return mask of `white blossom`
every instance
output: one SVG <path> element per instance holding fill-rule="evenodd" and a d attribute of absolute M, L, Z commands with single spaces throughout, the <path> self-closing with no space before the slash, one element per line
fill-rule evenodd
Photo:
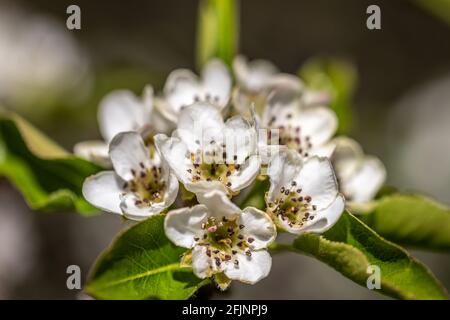
<path fill-rule="evenodd" d="M 135 132 L 123 132 L 116 135 L 110 143 L 109 152 L 114 171 L 103 171 L 86 179 L 83 185 L 83 194 L 87 201 L 104 211 L 121 214 L 128 218 L 135 220 L 141 220 L 161 212 L 174 202 L 178 191 L 178 182 L 176 178 L 159 156 L 151 157 L 149 149 L 145 145 L 139 133 Z"/>
<path fill-rule="evenodd" d="M 372 200 L 385 181 L 386 177 L 386 170 L 382 162 L 377 157 L 365 155 L 360 145 L 352 139 L 343 136 L 336 138 L 332 141 L 336 147 L 331 158 L 335 169 L 336 175 L 338 179 L 341 192 L 343 193 L 347 201 L 355 203 L 363 203 Z"/>
<path fill-rule="evenodd" d="M 145 86 L 143 93 L 142 98 L 138 97 L 130 91 L 126 90 L 117 90 L 110 93 L 101 100 L 98 110 L 98 119 L 100 132 L 104 141 L 86 141 L 76 144 L 74 148 L 74 153 L 83 158 L 92 161 L 105 167 L 110 167 L 111 165 L 108 153 L 108 145 L 115 135 L 121 132 L 135 131 L 141 134 L 147 144 L 151 144 L 152 136 L 161 126 L 157 127 L 162 120 L 157 118 L 158 114 L 153 107 L 153 90 L 151 86 Z"/>
<path fill-rule="evenodd" d="M 177 123 L 180 112 L 183 108 L 196 102 L 206 102 L 214 105 L 221 111 L 225 109 L 229 102 L 232 83 L 231 75 L 223 62 L 217 59 L 212 59 L 204 66 L 200 78 L 191 71 L 187 69 L 178 69 L 171 72 L 166 81 L 163 92 L 164 96 L 159 105 L 158 103 L 158 108 L 165 117 L 172 122 Z"/>
<path fill-rule="evenodd" d="M 213 105 L 203 102 L 198 102 L 183 109 L 180 114 L 177 130 L 173 133 L 171 138 L 161 134 L 155 136 L 155 143 L 161 154 L 179 180 L 190 192 L 199 193 L 208 191 L 212 188 L 225 190 L 230 194 L 235 194 L 250 184 L 258 174 L 260 167 L 260 161 L 257 151 L 256 131 L 254 127 L 239 116 L 229 118 L 225 123 L 219 110 Z"/>
<path fill-rule="evenodd" d="M 201 278 L 215 276 L 216 281 L 222 289 L 226 288 L 231 280 L 238 280 L 252 285 L 267 276 L 271 268 L 271 258 L 266 249 L 276 236 L 276 228 L 269 216 L 264 212 L 252 207 L 242 210 L 230 201 L 225 193 L 219 190 L 213 190 L 198 196 L 200 204 L 190 208 L 183 208 L 171 211 L 167 215 L 165 221 L 165 232 L 169 239 L 179 246 L 191 249 L 190 254 L 194 273 Z"/>
<path fill-rule="evenodd" d="M 328 159 L 315 156 L 305 159 L 293 150 L 287 150 L 279 153 L 273 157 L 268 170 L 271 186 L 266 196 L 267 210 L 279 226 L 291 233 L 298 234 L 305 232 L 312 232 L 321 233 L 332 227 L 340 217 L 345 207 L 344 197 L 338 193 L 338 187 L 331 163 Z"/>

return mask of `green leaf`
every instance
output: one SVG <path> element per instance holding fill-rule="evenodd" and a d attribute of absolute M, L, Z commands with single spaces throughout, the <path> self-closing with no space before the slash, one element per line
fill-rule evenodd
<path fill-rule="evenodd" d="M 236 0 L 200 0 L 199 6 L 197 32 L 197 63 L 199 67 L 203 66 L 208 60 L 214 57 L 218 57 L 226 63 L 230 65 L 237 51 L 239 30 L 238 21 L 238 8 L 239 2 Z"/>
<path fill-rule="evenodd" d="M 314 90 L 326 91 L 331 93 L 331 107 L 336 113 L 339 120 L 338 134 L 348 133 L 352 125 L 352 100 L 357 80 L 357 73 L 355 67 L 349 62 L 333 58 L 316 58 L 309 61 L 302 66 L 299 72 L 299 76 L 303 79 L 310 88 Z"/>
<path fill-rule="evenodd" d="M 251 188 L 252 188 L 242 201 L 236 202 L 241 208 L 250 207 L 248 206 L 254 207 L 261 210 L 265 210 L 266 206 L 265 199 L 265 194 L 269 189 L 270 184 L 269 179 L 262 179 L 258 177 Z"/>
<path fill-rule="evenodd" d="M 176 300 L 189 298 L 202 286 L 208 284 L 210 280 L 201 280 L 194 275 L 190 268 L 180 266 L 180 260 L 186 249 L 174 246 L 165 235 L 163 225 L 165 216 L 159 215 L 150 218 L 133 226 L 120 235 L 113 243 L 110 248 L 101 255 L 91 273 L 87 286 L 86 291 L 94 297 L 102 299 L 147 299 L 151 298 Z"/>
<path fill-rule="evenodd" d="M 6 177 L 22 194 L 28 204 L 32 209 L 48 211 L 63 210 L 75 208 L 79 212 L 83 214 L 92 214 L 99 211 L 83 200 L 81 190 L 83 181 L 86 177 L 99 171 L 99 167 L 91 163 L 72 156 L 23 119 L 17 115 L 0 109 L 0 176 Z"/>
<path fill-rule="evenodd" d="M 292 245 L 294 249 L 312 256 L 326 263 L 348 278 L 365 287 L 369 275 L 367 269 L 369 265 L 375 265 L 379 267 L 381 272 L 381 287 L 380 292 L 395 298 L 406 299 L 448 299 L 448 294 L 445 289 L 425 266 L 407 253 L 404 249 L 384 239 L 351 214 L 345 212 L 335 226 L 322 235 L 308 233 L 297 237 Z"/>
<path fill-rule="evenodd" d="M 428 198 L 416 195 L 396 194 L 381 197 L 373 203 L 371 212 L 367 214 L 361 215 L 361 219 L 382 236 L 394 242 L 410 246 L 427 249 L 450 251 L 450 209 Z"/>

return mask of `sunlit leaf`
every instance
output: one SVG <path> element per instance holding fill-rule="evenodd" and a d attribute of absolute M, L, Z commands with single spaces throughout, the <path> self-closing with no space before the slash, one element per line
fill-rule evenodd
<path fill-rule="evenodd" d="M 310 255 L 329 265 L 348 278 L 365 287 L 369 276 L 368 267 L 374 265 L 379 267 L 381 275 L 381 289 L 376 290 L 395 298 L 406 299 L 448 299 L 448 294 L 445 289 L 425 266 L 410 255 L 402 248 L 384 239 L 351 214 L 345 212 L 338 223 L 323 235 L 311 234 L 305 234 L 297 237 L 292 246 L 293 250 Z"/>
<path fill-rule="evenodd" d="M 100 168 L 89 162 L 77 158 L 71 155 L 52 141 L 23 119 L 10 112 L 0 110 L 0 176 L 6 177 L 22 194 L 29 206 L 33 209 L 49 211 L 70 209 L 74 208 L 82 214 L 91 214 L 98 211 L 85 201 L 81 193 L 82 183 L 86 177 L 97 172 Z"/>
<path fill-rule="evenodd" d="M 375 201 L 372 206 L 370 213 L 361 215 L 361 219 L 382 236 L 394 242 L 410 246 L 428 249 L 450 251 L 450 209 L 428 198 L 416 195 L 396 194 L 392 194 L 381 198 Z"/>
<path fill-rule="evenodd" d="M 92 272 L 86 290 L 92 296 L 102 299 L 147 299 L 151 298 L 164 299 L 186 299 L 193 295 L 199 288 L 210 281 L 197 278 L 190 269 L 180 265 L 180 259 L 185 250 L 172 244 L 165 235 L 163 227 L 164 216 L 159 215 L 150 218 L 133 226 L 117 237 L 109 249 L 101 255 Z"/>

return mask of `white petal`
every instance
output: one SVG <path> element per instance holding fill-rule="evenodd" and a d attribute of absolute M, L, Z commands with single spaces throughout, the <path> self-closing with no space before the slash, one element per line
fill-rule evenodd
<path fill-rule="evenodd" d="M 161 109 L 163 109 L 165 105 L 163 98 L 157 97 L 155 99 L 155 107 L 152 112 L 151 117 L 151 125 L 154 129 L 155 132 L 160 133 L 170 134 L 175 128 L 176 118 L 175 120 L 169 119 L 166 115 L 162 113 Z"/>
<path fill-rule="evenodd" d="M 203 102 L 199 102 L 184 108 L 180 113 L 178 122 L 176 135 L 181 138 L 188 147 L 192 151 L 200 147 L 195 141 L 198 140 L 203 145 L 210 142 L 208 138 L 220 137 L 219 140 L 221 140 L 222 133 L 224 126 L 224 122 L 221 114 L 219 110 L 211 104 Z"/>
<path fill-rule="evenodd" d="M 197 198 L 199 202 L 207 207 L 210 215 L 220 218 L 224 217 L 228 217 L 239 214 L 241 212 L 240 208 L 233 203 L 228 197 L 225 192 L 218 190 L 213 190 L 206 193 L 201 193 L 197 194 Z"/>
<path fill-rule="evenodd" d="M 345 136 L 341 136 L 334 139 L 332 141 L 336 146 L 332 156 L 332 162 L 336 172 L 338 178 L 343 181 L 347 181 L 356 171 L 361 164 L 364 158 L 364 154 L 362 149 L 360 145 L 354 140 Z"/>
<path fill-rule="evenodd" d="M 308 106 L 320 106 L 318 105 L 325 106 L 330 104 L 331 98 L 330 92 L 326 91 L 320 91 L 306 90 L 303 95 L 303 100 L 305 105 Z"/>
<path fill-rule="evenodd" d="M 133 179 L 134 177 L 132 170 L 136 173 L 142 170 L 141 164 L 148 168 L 150 161 L 149 152 L 143 141 L 141 135 L 135 132 L 123 132 L 116 135 L 111 142 L 109 152 L 114 169 L 119 176 L 128 181 Z"/>
<path fill-rule="evenodd" d="M 139 221 L 151 216 L 158 214 L 169 207 L 173 204 L 177 196 L 179 185 L 178 181 L 174 175 L 170 174 L 168 178 L 167 185 L 162 201 L 151 204 L 145 205 L 141 205 L 137 206 L 136 201 L 141 199 L 130 193 L 122 196 L 121 199 L 120 207 L 123 213 L 126 217 L 130 219 Z"/>
<path fill-rule="evenodd" d="M 143 101 L 134 95 L 131 91 L 125 90 L 121 90 L 113 91 L 102 99 L 99 106 L 98 115 L 100 131 L 106 142 L 109 142 L 117 133 L 127 131 L 136 131 L 146 124 L 150 122 L 150 115 L 152 108 L 152 91 L 150 86 L 145 88 Z"/>
<path fill-rule="evenodd" d="M 166 81 L 164 88 L 164 94 L 167 104 L 162 111 L 172 120 L 176 121 L 177 116 L 182 107 L 192 104 L 195 100 L 195 98 L 200 92 L 199 78 L 189 70 L 185 69 L 177 69 L 170 73 Z"/>
<path fill-rule="evenodd" d="M 240 170 L 232 174 L 229 178 L 229 180 L 232 184 L 230 188 L 233 192 L 241 190 L 245 188 L 251 184 L 258 175 L 260 171 L 261 161 L 259 155 L 254 155 L 249 157 L 247 161 L 241 165 Z"/>
<path fill-rule="evenodd" d="M 215 102 L 222 108 L 226 106 L 229 100 L 231 93 L 231 76 L 227 68 L 223 62 L 217 59 L 213 59 L 206 64 L 202 72 L 202 78 L 204 89 L 206 93 L 211 95 L 211 98 L 218 97 L 219 101 Z"/>
<path fill-rule="evenodd" d="M 103 171 L 87 178 L 83 184 L 82 192 L 85 199 L 93 205 L 105 211 L 121 214 L 122 212 L 120 208 L 120 196 L 122 192 L 122 187 L 125 182 L 112 171 Z"/>
<path fill-rule="evenodd" d="M 84 142 L 77 143 L 74 147 L 74 154 L 82 158 L 95 163 L 103 167 L 108 168 L 112 166 L 109 156 L 108 151 L 109 147 L 105 142 L 101 141 L 82 141 Z"/>
<path fill-rule="evenodd" d="M 201 227 L 202 224 L 208 216 L 208 210 L 206 206 L 202 205 L 197 205 L 190 208 L 185 208 L 169 211 L 166 216 L 164 223 L 165 232 L 167 237 L 178 246 L 189 248 L 194 247 L 195 243 L 194 238 L 199 237 L 199 238 L 203 235 L 203 231 Z"/>
<path fill-rule="evenodd" d="M 270 217 L 264 212 L 255 208 L 251 207 L 247 207 L 241 212 L 239 223 L 245 226 L 241 231 L 241 232 L 246 238 L 250 237 L 254 239 L 254 240 L 251 244 L 253 250 L 257 250 L 261 249 L 266 248 L 275 240 L 277 234 L 275 226 Z"/>
<path fill-rule="evenodd" d="M 267 97 L 266 103 L 262 117 L 262 122 L 265 127 L 273 127 L 272 119 L 274 118 L 277 120 L 274 124 L 281 125 L 285 125 L 285 119 L 288 119 L 288 114 L 293 115 L 297 115 L 302 107 L 300 102 L 302 92 L 295 89 L 290 86 L 275 86 L 270 92 Z"/>
<path fill-rule="evenodd" d="M 272 263 L 272 259 L 269 253 L 265 250 L 258 251 L 252 251 L 251 258 L 242 253 L 237 253 L 234 257 L 239 261 L 239 265 L 237 267 L 232 261 L 226 262 L 224 272 L 227 277 L 233 280 L 237 280 L 249 284 L 254 284 L 264 278 L 269 274 L 271 267 Z"/>
<path fill-rule="evenodd" d="M 152 205 L 139 206 L 135 205 L 136 201 L 140 199 L 132 193 L 128 193 L 121 196 L 120 208 L 122 211 L 124 216 L 132 220 L 140 221 L 145 219 L 151 216 L 158 214 L 168 207 L 164 202 L 152 204 Z"/>
<path fill-rule="evenodd" d="M 192 164 L 191 160 L 186 158 L 186 154 L 188 150 L 186 146 L 179 138 L 173 137 L 169 138 L 164 134 L 159 134 L 154 136 L 155 145 L 158 151 L 166 162 L 179 181 L 186 185 L 191 182 L 191 178 L 187 170 L 192 168 Z"/>
<path fill-rule="evenodd" d="M 302 189 L 301 195 L 312 197 L 311 205 L 316 205 L 317 209 L 320 210 L 329 206 L 336 197 L 338 191 L 338 187 L 331 163 L 327 158 L 310 157 L 304 162 L 303 167 L 296 178 L 297 186 Z"/>
<path fill-rule="evenodd" d="M 290 227 L 285 223 L 280 220 L 288 231 L 295 234 L 301 234 L 307 232 L 318 233 L 322 233 L 326 231 L 332 227 L 339 219 L 343 212 L 345 207 L 345 202 L 344 198 L 339 194 L 334 201 L 329 207 L 317 212 L 313 220 L 308 220 L 304 226 L 300 228 L 294 228 Z"/>
<path fill-rule="evenodd" d="M 240 55 L 234 59 L 233 64 L 233 70 L 235 74 L 238 84 L 247 90 L 254 91 L 258 91 L 264 88 L 268 83 L 274 74 L 278 73 L 278 69 L 270 62 L 265 60 L 255 60 L 248 62 L 244 56 Z"/>
<path fill-rule="evenodd" d="M 374 157 L 366 156 L 357 171 L 347 180 L 342 181 L 342 187 L 344 194 L 350 196 L 351 201 L 358 202 L 366 202 L 372 200 L 385 181 L 386 177 L 386 169 L 380 160 Z"/>
<path fill-rule="evenodd" d="M 267 86 L 267 90 L 270 91 L 274 90 L 281 91 L 292 94 L 296 96 L 300 94 L 304 91 L 304 85 L 300 78 L 294 75 L 290 74 L 283 73 L 279 73 L 270 79 L 270 81 Z"/>
<path fill-rule="evenodd" d="M 336 148 L 336 145 L 332 142 L 334 141 L 329 141 L 331 142 L 328 142 L 323 145 L 312 147 L 308 152 L 309 156 L 314 156 L 330 158 L 333 154 Z"/>
<path fill-rule="evenodd" d="M 301 127 L 301 135 L 304 137 L 309 136 L 313 145 L 314 146 L 321 145 L 329 141 L 331 137 L 335 134 L 337 127 L 338 122 L 335 113 L 330 109 L 326 107 L 313 107 L 307 108 L 299 112 L 297 116 L 292 119 L 292 122 Z"/>
<path fill-rule="evenodd" d="M 192 252 L 192 267 L 194 274 L 198 277 L 202 279 L 210 277 L 212 275 L 212 271 L 211 269 L 214 265 L 211 260 L 211 258 L 207 256 L 206 251 L 207 250 L 205 246 L 195 246 Z"/>
<path fill-rule="evenodd" d="M 280 194 L 281 187 L 291 186 L 290 185 L 298 175 L 303 166 L 303 161 L 300 155 L 296 152 L 292 150 L 283 150 L 273 156 L 269 164 L 268 170 L 268 174 L 271 183 L 267 200 L 272 203 Z"/>

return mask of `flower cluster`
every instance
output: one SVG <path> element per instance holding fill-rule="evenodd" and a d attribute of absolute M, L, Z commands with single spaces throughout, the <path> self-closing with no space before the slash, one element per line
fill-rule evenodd
<path fill-rule="evenodd" d="M 297 76 L 280 73 L 271 63 L 260 60 L 250 62 L 240 56 L 234 60 L 233 68 L 236 84 L 233 88 L 232 74 L 220 60 L 213 60 L 206 64 L 200 77 L 185 69 L 174 70 L 168 77 L 162 93 L 154 97 L 152 87 L 146 87 L 142 99 L 127 91 L 116 91 L 104 98 L 99 107 L 99 124 L 104 141 L 83 142 L 74 147 L 77 154 L 111 169 L 90 177 L 84 182 L 83 193 L 88 201 L 103 210 L 119 214 L 134 220 L 141 220 L 156 214 L 165 214 L 165 234 L 174 244 L 188 249 L 181 262 L 192 267 L 194 273 L 201 278 L 213 277 L 220 288 L 225 289 L 233 279 L 252 284 L 267 276 L 271 268 L 271 259 L 268 248 L 282 230 L 296 235 L 306 232 L 323 233 L 334 225 L 344 210 L 345 201 L 366 202 L 373 198 L 385 179 L 385 170 L 380 160 L 365 155 L 357 143 L 346 137 L 334 137 L 338 123 L 336 115 L 327 105 L 329 98 L 327 93 L 310 91 Z M 240 207 L 243 198 L 254 190 L 255 181 L 269 178 L 270 189 L 260 197 L 265 199 L 265 208 Z"/>

